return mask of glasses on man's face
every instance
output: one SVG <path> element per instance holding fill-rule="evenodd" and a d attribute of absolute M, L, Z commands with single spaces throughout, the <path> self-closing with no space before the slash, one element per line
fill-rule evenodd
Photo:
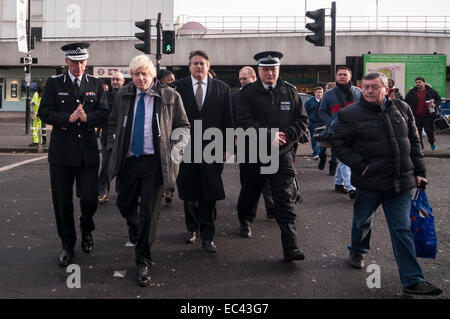
<path fill-rule="evenodd" d="M 245 81 L 250 78 L 242 77 L 238 79 L 241 81 Z"/>
<path fill-rule="evenodd" d="M 380 87 L 382 86 L 376 85 L 362 85 L 363 90 L 366 91 L 370 90 L 371 88 L 374 91 L 376 91 L 382 88 Z"/>
<path fill-rule="evenodd" d="M 122 79 L 118 78 L 112 78 L 112 81 L 119 81 Z"/>

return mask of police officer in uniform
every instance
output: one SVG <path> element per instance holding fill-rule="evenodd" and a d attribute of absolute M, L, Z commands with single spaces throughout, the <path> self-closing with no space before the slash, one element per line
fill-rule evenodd
<path fill-rule="evenodd" d="M 73 257 L 76 240 L 73 200 L 73 185 L 76 180 L 76 194 L 80 199 L 80 206 L 81 210 L 80 225 L 82 235 L 81 246 L 85 253 L 91 252 L 93 245 L 92 231 L 95 227 L 93 220 L 93 216 L 97 208 L 99 153 L 95 128 L 102 125 L 106 119 L 108 110 L 106 105 L 102 83 L 98 79 L 84 73 L 88 57 L 88 43 L 74 43 L 60 47 L 65 53 L 65 59 L 68 69 L 66 73 L 51 77 L 47 80 L 41 102 L 38 115 L 43 121 L 53 126 L 48 155 L 53 205 L 56 218 L 58 234 L 62 242 L 62 251 L 59 257 L 59 265 L 67 266 Z"/>
<path fill-rule="evenodd" d="M 243 232 L 251 233 L 250 226 L 254 217 L 252 210 L 260 195 L 264 185 L 268 182 L 271 188 L 275 205 L 274 216 L 280 228 L 284 259 L 287 263 L 296 260 L 302 260 L 306 257 L 297 247 L 294 203 L 291 199 L 294 195 L 295 190 L 292 186 L 294 182 L 295 174 L 293 163 L 294 149 L 301 136 L 306 132 L 308 125 L 308 116 L 297 93 L 295 86 L 283 81 L 279 76 L 281 53 L 276 51 L 265 51 L 255 55 L 254 59 L 258 62 L 258 80 L 243 87 L 239 96 L 236 109 L 236 127 L 241 127 L 245 130 L 252 128 L 256 129 L 265 128 L 269 131 L 273 129 L 278 129 L 272 144 L 279 147 L 279 169 L 273 174 L 261 174 L 261 163 L 254 164 L 247 162 L 241 166 L 246 172 L 239 196 L 237 207 L 238 216 L 240 223 L 240 233 L 242 237 Z"/>

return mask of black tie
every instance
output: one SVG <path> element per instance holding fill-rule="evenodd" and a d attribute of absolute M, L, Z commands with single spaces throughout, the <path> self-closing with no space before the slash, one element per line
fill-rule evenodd
<path fill-rule="evenodd" d="M 74 80 L 75 93 L 78 98 L 79 95 L 79 79 L 76 77 Z"/>
<path fill-rule="evenodd" d="M 274 89 L 272 88 L 274 87 L 270 86 L 268 87 L 269 91 L 272 91 Z"/>

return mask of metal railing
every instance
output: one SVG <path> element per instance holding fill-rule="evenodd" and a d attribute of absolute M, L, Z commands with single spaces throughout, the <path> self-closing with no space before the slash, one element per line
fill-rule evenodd
<path fill-rule="evenodd" d="M 302 32 L 309 31 L 305 28 L 305 24 L 313 21 L 303 16 L 179 16 L 178 21 L 180 26 L 188 22 L 197 22 L 203 25 L 208 33 L 215 32 L 222 32 L 226 33 L 231 32 L 245 33 L 252 32 Z M 345 32 L 378 31 L 391 31 L 445 33 L 450 33 L 450 16 L 379 16 L 378 19 L 374 16 L 338 16 L 336 22 L 337 31 Z M 326 25 L 326 30 L 331 30 L 331 22 L 327 18 Z"/>
<path fill-rule="evenodd" d="M 303 16 L 184 16 L 176 17 L 175 28 L 180 30 L 182 34 L 196 36 L 205 34 L 210 37 L 235 35 L 245 36 L 281 33 L 287 34 L 292 33 L 305 33 L 310 31 L 305 28 L 305 24 L 313 21 Z M 336 22 L 337 32 L 387 32 L 420 33 L 424 35 L 442 34 L 450 37 L 450 16 L 379 16 L 377 20 L 376 16 L 338 16 Z M 79 29 L 71 29 L 67 27 L 64 20 L 56 20 L 54 21 L 39 21 L 48 32 L 43 32 L 43 40 L 91 39 L 126 40 L 135 39 L 134 33 L 141 31 L 134 27 L 135 21 L 81 21 Z M 0 26 L 0 41 L 16 41 L 15 28 L 15 21 L 1 21 Z M 205 27 L 204 33 L 198 30 L 184 30 L 183 24 L 196 21 Z M 331 20 L 327 17 L 325 29 L 328 33 L 331 29 Z M 156 37 L 156 32 L 152 32 L 153 37 Z"/>

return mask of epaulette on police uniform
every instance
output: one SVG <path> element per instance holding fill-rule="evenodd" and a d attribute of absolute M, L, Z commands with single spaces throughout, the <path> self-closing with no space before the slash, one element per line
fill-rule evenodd
<path fill-rule="evenodd" d="M 65 74 L 61 74 L 57 75 L 52 75 L 51 78 L 57 78 L 62 76 Z"/>
<path fill-rule="evenodd" d="M 291 87 L 295 90 L 297 90 L 297 87 L 294 85 L 286 81 L 283 81 L 286 85 Z"/>

